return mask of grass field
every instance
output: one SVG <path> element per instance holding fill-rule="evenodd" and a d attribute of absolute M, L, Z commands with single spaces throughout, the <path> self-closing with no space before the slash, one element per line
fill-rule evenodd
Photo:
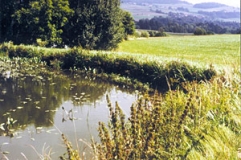
<path fill-rule="evenodd" d="M 122 42 L 119 46 L 117 51 L 120 52 L 138 53 L 156 56 L 159 58 L 168 59 L 166 60 L 175 58 L 177 59 L 201 64 L 202 65 L 208 65 L 212 64 L 220 66 L 235 65 L 240 62 L 240 35 L 212 35 L 208 36 L 173 36 L 157 38 L 140 39 L 136 39 Z"/>

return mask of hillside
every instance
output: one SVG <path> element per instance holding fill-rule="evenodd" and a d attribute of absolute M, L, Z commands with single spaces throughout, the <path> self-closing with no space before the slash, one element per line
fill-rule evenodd
<path fill-rule="evenodd" d="M 237 8 L 218 3 L 208 2 L 209 3 L 204 3 L 192 4 L 184 1 L 176 0 L 149 0 L 151 1 L 143 0 L 123 0 L 121 5 L 122 9 L 126 10 L 132 13 L 133 16 L 135 20 L 145 19 L 148 18 L 148 19 L 152 18 L 156 16 L 168 16 L 169 13 L 178 13 L 183 14 L 187 16 L 189 15 L 194 16 L 201 17 L 208 20 L 216 20 L 228 22 L 234 22 L 232 21 L 239 22 L 240 22 L 240 8 Z"/>
<path fill-rule="evenodd" d="M 226 6 L 226 5 L 218 3 L 211 2 L 208 2 L 204 3 L 199 3 L 194 5 L 193 7 L 196 8 L 208 9 L 211 8 L 217 8 Z"/>
<path fill-rule="evenodd" d="M 145 0 L 122 0 L 123 3 L 134 3 L 139 4 L 143 3 L 154 4 L 173 4 L 177 3 L 184 4 L 184 3 L 188 4 L 189 3 L 184 1 L 178 0 L 147 0 L 149 1 Z"/>

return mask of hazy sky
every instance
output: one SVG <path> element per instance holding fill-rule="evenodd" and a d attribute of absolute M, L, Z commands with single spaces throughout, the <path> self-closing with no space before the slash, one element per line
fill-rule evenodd
<path fill-rule="evenodd" d="M 216 2 L 224 4 L 231 6 L 238 7 L 240 8 L 240 0 L 183 0 L 194 4 L 196 3 L 207 2 Z"/>

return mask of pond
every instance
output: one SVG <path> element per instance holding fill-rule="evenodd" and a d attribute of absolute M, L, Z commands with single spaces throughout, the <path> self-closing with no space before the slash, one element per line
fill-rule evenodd
<path fill-rule="evenodd" d="M 0 62 L 0 151 L 0 159 L 6 156 L 9 159 L 40 159 L 45 155 L 50 155 L 53 160 L 66 153 L 66 148 L 61 137 L 62 132 L 72 144 L 73 147 L 78 149 L 81 153 L 85 153 L 89 159 L 92 155 L 88 146 L 92 137 L 98 142 L 98 121 L 107 122 L 109 117 L 109 111 L 107 107 L 106 95 L 109 95 L 113 105 L 117 100 L 124 113 L 128 116 L 131 104 L 137 99 L 137 92 L 133 90 L 120 87 L 113 85 L 106 81 L 99 80 L 78 74 L 62 74 L 48 71 L 40 65 L 28 66 L 15 62 L 7 62 L 7 66 L 5 62 Z"/>

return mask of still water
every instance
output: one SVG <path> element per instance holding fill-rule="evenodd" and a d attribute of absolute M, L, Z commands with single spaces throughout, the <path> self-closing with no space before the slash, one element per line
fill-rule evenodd
<path fill-rule="evenodd" d="M 92 155 L 89 148 L 85 143 L 90 144 L 91 136 L 98 142 L 98 121 L 107 122 L 109 117 L 106 99 L 108 93 L 113 104 L 117 100 L 124 113 L 129 117 L 130 108 L 131 104 L 136 100 L 136 92 L 129 89 L 124 89 L 106 82 L 105 82 L 88 77 L 75 74 L 65 74 L 34 72 L 32 68 L 32 73 L 26 72 L 22 72 L 18 69 L 7 68 L 3 69 L 3 64 L 0 70 L 0 159 L 8 159 L 12 160 L 41 159 L 45 155 L 51 155 L 52 160 L 57 158 L 67 152 L 60 134 L 63 133 L 71 142 L 73 147 L 78 149 L 81 153 L 85 153 L 88 160 Z"/>

